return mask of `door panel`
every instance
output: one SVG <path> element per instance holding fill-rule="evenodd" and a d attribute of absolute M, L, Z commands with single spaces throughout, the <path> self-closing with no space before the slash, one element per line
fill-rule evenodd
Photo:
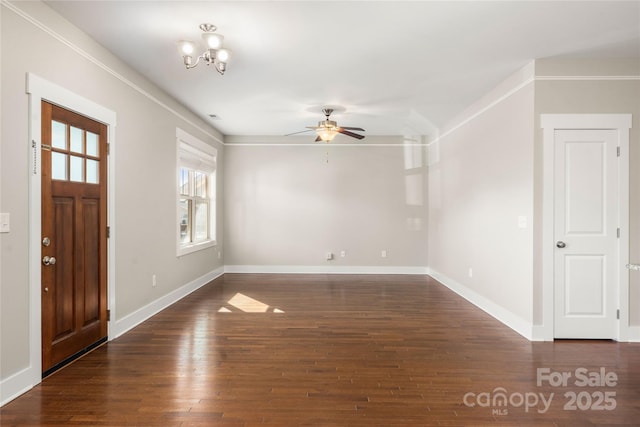
<path fill-rule="evenodd" d="M 83 303 L 84 309 L 84 314 L 83 325 L 87 326 L 99 320 L 100 308 L 99 304 L 96 303 L 100 301 L 99 260 L 94 254 L 99 253 L 99 205 L 98 201 L 91 199 L 84 199 L 82 208 L 84 228 L 83 232 L 84 238 L 84 247 L 80 254 L 83 258 L 84 262 L 84 299 Z"/>
<path fill-rule="evenodd" d="M 616 273 L 617 257 L 617 132 L 613 130 L 555 130 L 555 232 L 556 248 L 554 269 L 555 305 L 554 337 L 559 338 L 615 338 L 616 312 L 615 295 L 617 279 Z"/>
<path fill-rule="evenodd" d="M 604 305 L 606 290 L 604 287 L 606 280 L 604 276 L 604 268 L 606 261 L 605 256 L 577 255 L 567 255 L 565 258 L 566 279 L 565 284 L 565 316 L 569 317 L 572 316 L 579 317 L 587 315 L 596 316 L 602 316 L 606 314 Z"/>
<path fill-rule="evenodd" d="M 73 333 L 74 322 L 73 303 L 75 296 L 75 289 L 73 285 L 73 263 L 61 262 L 51 268 L 55 271 L 55 286 L 49 286 L 48 294 L 52 297 L 52 314 L 55 320 L 55 328 L 52 335 L 52 342 L 58 342 Z M 73 259 L 73 238 L 72 229 L 74 210 L 74 200 L 70 198 L 54 198 L 54 220 L 55 227 L 54 232 L 46 235 L 56 237 L 47 253 L 54 254 L 58 260 Z"/>
<path fill-rule="evenodd" d="M 604 162 L 606 160 L 605 141 L 565 141 L 565 147 L 566 205 L 566 235 L 603 235 L 605 228 L 606 208 L 604 194 L 607 179 Z"/>
<path fill-rule="evenodd" d="M 107 334 L 107 304 L 106 183 L 106 126 L 82 116 L 43 101 L 42 106 L 42 238 L 48 238 L 49 242 L 42 247 L 43 264 L 42 269 L 42 368 L 45 373 L 104 339 Z"/>

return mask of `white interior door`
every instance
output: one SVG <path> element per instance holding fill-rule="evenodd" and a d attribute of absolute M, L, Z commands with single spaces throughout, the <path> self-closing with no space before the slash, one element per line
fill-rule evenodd
<path fill-rule="evenodd" d="M 612 339 L 616 337 L 618 265 L 617 241 L 618 237 L 618 177 L 617 130 L 555 130 L 554 236 L 556 245 L 554 263 L 554 338 Z"/>

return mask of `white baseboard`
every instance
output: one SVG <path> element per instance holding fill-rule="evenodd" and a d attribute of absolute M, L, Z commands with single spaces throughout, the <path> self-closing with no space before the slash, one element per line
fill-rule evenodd
<path fill-rule="evenodd" d="M 533 325 L 525 320 L 492 301 L 465 286 L 446 276 L 436 271 L 431 270 L 429 275 L 445 286 L 464 298 L 496 319 L 530 341 L 533 340 Z"/>
<path fill-rule="evenodd" d="M 0 382 L 0 408 L 22 394 L 30 390 L 35 385 L 32 380 L 32 369 L 29 367 L 20 371 L 1 381 Z"/>
<path fill-rule="evenodd" d="M 628 331 L 628 342 L 640 342 L 640 326 L 629 326 Z"/>
<path fill-rule="evenodd" d="M 274 265 L 226 265 L 224 269 L 224 273 L 269 273 L 292 274 L 419 274 L 423 275 L 428 274 L 429 270 L 425 267 L 405 266 L 325 266 L 308 266 Z"/>
<path fill-rule="evenodd" d="M 114 322 L 109 331 L 109 340 L 114 339 L 186 296 L 225 273 L 224 269 L 220 267 L 188 283 L 151 303 L 128 315 Z M 1 381 L 0 382 L 0 407 L 14 399 L 25 393 L 35 386 L 39 381 L 34 381 L 34 369 L 28 367 Z"/>
<path fill-rule="evenodd" d="M 164 296 L 129 314 L 115 321 L 110 333 L 109 339 L 112 340 L 120 336 L 164 309 L 208 283 L 224 274 L 224 269 L 220 267 L 188 283 Z"/>
<path fill-rule="evenodd" d="M 553 341 L 553 328 L 550 328 L 543 325 L 534 325 L 532 329 L 532 341 Z M 618 342 L 640 342 L 640 326 L 630 326 L 624 330 L 627 332 L 623 335 L 623 339 Z"/>
<path fill-rule="evenodd" d="M 554 341 L 553 334 L 553 329 L 548 327 L 544 325 L 532 325 L 532 336 L 531 341 Z"/>
<path fill-rule="evenodd" d="M 533 330 L 532 341 L 553 341 L 553 328 L 549 328 L 543 325 L 534 325 Z M 640 326 L 627 326 L 621 334 L 621 339 L 616 340 L 619 342 L 640 342 Z"/>
<path fill-rule="evenodd" d="M 442 284 L 529 340 L 536 341 L 544 341 L 548 334 L 543 325 L 533 325 L 463 285 L 438 272 L 425 267 L 419 267 L 323 266 L 270 266 L 248 265 L 232 265 L 216 269 L 190 282 L 168 294 L 115 322 L 110 334 L 110 339 L 114 339 L 123 334 L 184 297 L 225 273 L 278 273 L 301 274 L 412 274 L 429 275 Z M 33 370 L 29 367 L 14 374 L 0 382 L 0 408 L 36 385 L 33 381 Z M 628 342 L 640 342 L 640 326 L 630 326 Z"/>

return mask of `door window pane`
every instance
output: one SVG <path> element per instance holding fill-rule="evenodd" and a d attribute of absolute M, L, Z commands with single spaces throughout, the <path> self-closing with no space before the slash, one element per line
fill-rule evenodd
<path fill-rule="evenodd" d="M 97 184 L 98 182 L 98 178 L 99 162 L 94 160 L 88 159 L 86 161 L 86 182 L 89 183 Z"/>
<path fill-rule="evenodd" d="M 52 179 L 59 180 L 67 180 L 67 155 L 62 153 L 52 152 L 52 165 L 51 167 Z"/>
<path fill-rule="evenodd" d="M 197 201 L 196 206 L 194 230 L 194 241 L 198 242 L 199 241 L 207 240 L 208 236 L 208 220 L 209 216 L 208 211 L 208 202 L 201 201 Z"/>
<path fill-rule="evenodd" d="M 86 134 L 86 151 L 87 155 L 95 157 L 99 157 L 98 140 L 98 135 L 87 131 Z"/>
<path fill-rule="evenodd" d="M 70 128 L 70 151 L 82 154 L 84 151 L 83 134 L 83 130 L 72 126 Z"/>
<path fill-rule="evenodd" d="M 70 156 L 70 180 L 77 182 L 84 182 L 84 158 L 76 156 Z"/>
<path fill-rule="evenodd" d="M 52 120 L 52 147 L 61 149 L 66 150 L 67 148 L 67 132 L 66 134 L 67 125 L 63 123 Z"/>

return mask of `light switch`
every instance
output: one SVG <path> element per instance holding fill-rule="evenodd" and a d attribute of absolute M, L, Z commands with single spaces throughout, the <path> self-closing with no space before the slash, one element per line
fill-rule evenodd
<path fill-rule="evenodd" d="M 0 213 L 0 233 L 9 233 L 10 231 L 10 214 L 8 213 Z"/>

